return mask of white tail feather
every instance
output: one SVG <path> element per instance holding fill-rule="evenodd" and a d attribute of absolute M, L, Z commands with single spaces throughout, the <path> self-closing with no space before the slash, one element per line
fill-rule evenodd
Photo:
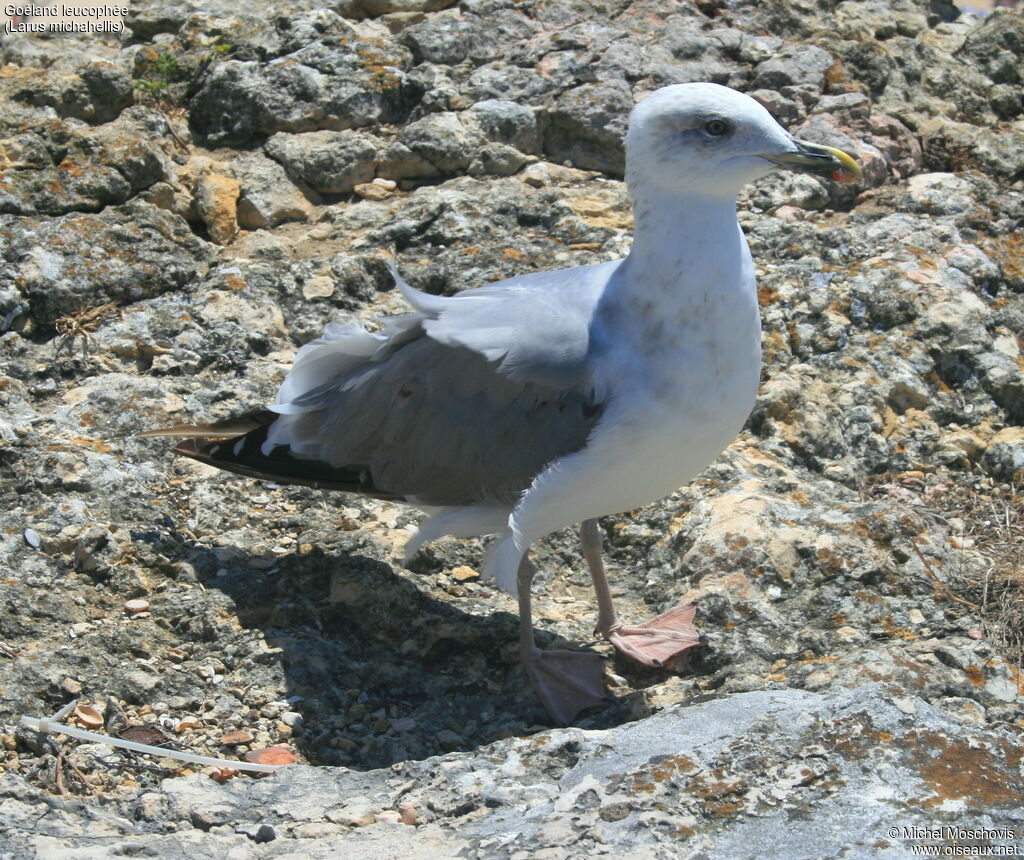
<path fill-rule="evenodd" d="M 484 563 L 483 576 L 494 580 L 500 589 L 513 596 L 518 595 L 518 585 L 517 581 L 519 565 L 525 551 L 519 548 L 513 534 L 508 534 L 492 546 L 488 551 Z"/>

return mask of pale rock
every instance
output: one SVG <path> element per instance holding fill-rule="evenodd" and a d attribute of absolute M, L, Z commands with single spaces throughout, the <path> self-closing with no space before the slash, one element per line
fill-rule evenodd
<path fill-rule="evenodd" d="M 240 192 L 240 184 L 235 180 L 219 174 L 208 173 L 199 177 L 194 188 L 195 204 L 198 214 L 206 226 L 211 240 L 221 245 L 229 244 L 237 232 L 238 227 L 237 214 L 237 203 Z"/>

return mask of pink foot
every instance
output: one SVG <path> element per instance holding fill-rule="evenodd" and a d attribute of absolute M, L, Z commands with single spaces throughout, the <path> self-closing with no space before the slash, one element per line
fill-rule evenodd
<path fill-rule="evenodd" d="M 589 652 L 536 650 L 523 661 L 525 669 L 542 702 L 550 715 L 559 725 L 568 726 L 582 710 L 591 706 L 608 704 L 610 700 L 605 694 L 603 680 L 603 661 L 599 655 Z"/>
<path fill-rule="evenodd" d="M 606 631 L 601 631 L 621 653 L 646 666 L 671 668 L 673 663 L 685 652 L 702 644 L 699 633 L 692 623 L 696 612 L 695 605 L 688 604 L 665 611 L 642 626 L 633 627 L 619 624 Z"/>

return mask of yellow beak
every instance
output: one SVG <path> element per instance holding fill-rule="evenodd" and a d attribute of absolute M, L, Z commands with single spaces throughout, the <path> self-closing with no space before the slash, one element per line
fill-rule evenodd
<path fill-rule="evenodd" d="M 762 154 L 763 158 L 786 169 L 827 177 L 839 182 L 859 182 L 864 178 L 861 168 L 851 156 L 838 149 L 793 138 L 794 149 L 779 153 Z"/>

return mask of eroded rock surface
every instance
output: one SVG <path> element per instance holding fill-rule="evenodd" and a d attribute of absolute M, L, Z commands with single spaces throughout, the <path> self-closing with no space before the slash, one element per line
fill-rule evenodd
<path fill-rule="evenodd" d="M 12 856 L 63 856 L 60 852 L 336 856 L 339 851 L 410 857 L 908 856 L 912 839 L 887 834 L 895 824 L 1015 829 L 1015 837 L 968 844 L 1020 844 L 1024 692 L 1011 587 L 1020 578 L 1024 397 L 1022 16 L 1006 9 L 980 19 L 943 2 L 560 2 L 360 0 L 340 4 L 166 3 L 133 3 L 125 37 L 11 37 L 0 44 L 0 599 L 3 850 Z M 413 286 L 445 294 L 525 272 L 599 262 L 628 252 L 632 219 L 621 177 L 626 113 L 637 98 L 666 83 L 707 79 L 750 91 L 796 134 L 855 152 L 866 170 L 863 187 L 838 186 L 806 176 L 772 175 L 744 192 L 739 216 L 759 269 L 765 364 L 759 402 L 741 438 L 693 484 L 642 510 L 602 521 L 617 601 L 631 622 L 694 599 L 708 644 L 675 674 L 641 671 L 607 656 L 610 705 L 554 732 L 517 668 L 515 603 L 479 577 L 481 541 L 446 539 L 424 549 L 406 570 L 395 560 L 418 514 L 399 505 L 246 481 L 170 457 L 166 441 L 135 438 L 148 427 L 227 418 L 270 401 L 297 348 L 335 318 L 404 312 L 387 270 L 390 251 Z M 228 757 L 281 743 L 312 766 L 223 784 L 166 759 L 149 766 L 100 746 L 60 743 L 14 727 L 20 714 L 49 714 L 73 697 L 91 703 L 108 734 L 141 724 L 184 749 Z M 537 626 L 540 643 L 591 644 L 596 607 L 575 536 L 565 531 L 538 546 Z"/>

